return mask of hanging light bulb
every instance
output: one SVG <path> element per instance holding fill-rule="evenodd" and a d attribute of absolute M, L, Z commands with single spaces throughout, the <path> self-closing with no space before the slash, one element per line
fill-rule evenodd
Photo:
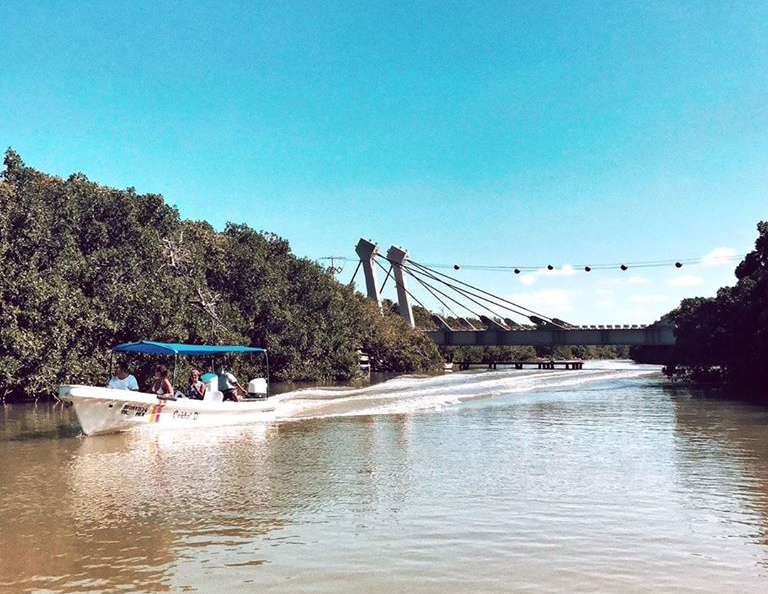
<path fill-rule="evenodd" d="M 461 267 L 457 264 L 454 264 L 453 266 L 454 270 L 459 270 L 460 268 Z"/>
<path fill-rule="evenodd" d="M 622 271 L 626 271 L 628 268 L 628 266 L 624 264 L 621 264 L 620 268 Z"/>
<path fill-rule="evenodd" d="M 547 265 L 547 269 L 550 271 L 551 271 L 555 268 L 554 267 L 552 264 L 548 264 L 550 265 Z"/>
<path fill-rule="evenodd" d="M 518 275 L 519 275 L 521 271 L 519 270 L 521 269 L 515 268 L 514 271 L 515 274 Z"/>
<path fill-rule="evenodd" d="M 587 266 L 584 267 L 584 269 L 586 272 L 590 272 L 591 271 L 591 267 L 587 265 Z"/>
<path fill-rule="evenodd" d="M 679 262 L 675 262 L 675 266 L 676 268 L 680 268 L 684 265 L 682 263 L 678 261 Z"/>

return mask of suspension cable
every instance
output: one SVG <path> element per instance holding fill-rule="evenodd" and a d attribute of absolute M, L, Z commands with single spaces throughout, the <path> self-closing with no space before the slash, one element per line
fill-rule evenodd
<path fill-rule="evenodd" d="M 498 301 L 504 301 L 500 298 L 489 299 L 489 298 L 485 296 L 449 283 L 430 273 L 419 269 L 411 271 L 428 277 L 444 284 L 464 297 L 471 299 L 470 296 L 475 297 L 491 304 L 496 307 L 500 307 L 524 318 L 528 321 L 529 315 L 526 313 Z M 544 318 L 549 319 L 549 317 L 542 314 L 537 314 Z"/>
<path fill-rule="evenodd" d="M 519 310 L 522 309 L 538 316 L 546 320 L 553 321 L 550 317 L 515 303 L 463 282 L 464 281 L 456 281 L 470 287 L 486 295 L 490 295 L 493 299 L 488 298 L 483 295 L 464 289 L 435 276 L 436 273 L 449 278 L 452 278 L 436 271 L 434 275 L 429 269 L 412 261 L 419 268 L 418 273 L 423 274 L 428 277 L 444 284 L 466 298 L 481 306 L 489 311 L 493 312 L 493 310 L 473 299 L 472 296 L 479 298 L 497 307 L 500 307 L 529 320 L 529 315 Z M 415 270 L 409 270 L 412 274 Z M 508 303 L 514 307 L 505 304 Z M 494 312 L 494 315 L 500 316 Z"/>
<path fill-rule="evenodd" d="M 502 304 L 497 303 L 479 295 L 470 292 L 450 285 L 438 278 L 421 273 L 440 282 L 442 282 L 465 298 L 491 313 L 494 316 L 501 319 L 503 317 L 493 310 L 488 305 L 473 299 L 473 296 L 483 300 L 495 306 L 500 307 L 511 311 L 517 315 L 521 315 L 527 318 L 524 314 Z M 417 276 L 416 271 L 412 270 L 407 267 L 402 267 L 420 283 L 430 286 L 436 291 L 455 302 L 459 303 L 432 285 L 430 285 Z M 479 316 L 476 312 L 472 312 L 474 315 Z M 467 307 L 462 304 L 461 305 L 470 311 Z"/>
<path fill-rule="evenodd" d="M 397 286 L 401 288 L 411 297 L 424 309 L 428 311 L 430 310 L 420 302 L 414 295 L 398 282 L 394 275 L 393 277 Z M 374 260 L 379 267 L 386 272 L 386 270 L 383 265 L 378 262 L 378 260 Z"/>
<path fill-rule="evenodd" d="M 419 268 L 434 274 L 444 277 L 468 287 L 474 290 L 494 298 L 498 301 L 503 301 L 519 309 L 529 312 L 546 320 L 553 321 L 550 317 L 529 308 L 493 294 L 463 281 L 454 278 L 441 272 L 433 270 L 412 260 L 411 263 Z M 526 314 L 520 314 L 520 312 L 515 312 L 519 315 L 524 315 L 528 317 Z"/>
<path fill-rule="evenodd" d="M 351 287 L 354 283 L 355 278 L 362 264 L 362 260 L 360 260 L 357 265 L 351 279 L 349 283 Z"/>
<path fill-rule="evenodd" d="M 476 312 L 464 304 L 460 302 L 413 274 L 413 272 L 406 267 L 402 267 L 406 272 L 412 276 L 429 291 L 457 318 L 461 317 L 439 299 L 432 291 L 433 290 L 464 309 L 468 311 L 479 319 L 481 314 Z M 485 308 L 481 303 L 481 307 Z"/>
<path fill-rule="evenodd" d="M 390 265 L 390 268 L 385 278 L 379 291 L 380 295 L 383 291 L 392 272 L 392 265 Z"/>
<path fill-rule="evenodd" d="M 458 318 L 459 316 L 433 291 L 429 284 L 414 276 L 417 282 L 418 282 L 439 302 L 442 306 L 453 314 L 453 316 Z"/>

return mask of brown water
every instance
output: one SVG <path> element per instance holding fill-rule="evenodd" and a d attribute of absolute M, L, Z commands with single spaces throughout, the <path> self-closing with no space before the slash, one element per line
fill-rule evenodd
<path fill-rule="evenodd" d="M 694 397 L 635 366 L 615 365 L 584 373 L 476 373 L 424 379 L 406 378 L 329 400 L 327 392 L 297 394 L 297 419 L 263 426 L 81 437 L 71 411 L 62 407 L 21 405 L 0 407 L 0 592 L 387 592 L 442 593 L 511 592 L 768 592 L 768 409 L 719 399 Z"/>

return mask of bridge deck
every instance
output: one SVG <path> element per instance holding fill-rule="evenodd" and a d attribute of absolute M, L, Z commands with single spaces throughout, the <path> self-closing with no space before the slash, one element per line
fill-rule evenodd
<path fill-rule="evenodd" d="M 466 360 L 446 363 L 454 368 L 458 367 L 459 371 L 468 369 L 472 366 L 486 366 L 490 369 L 497 369 L 499 365 L 513 367 L 518 370 L 533 368 L 536 369 L 554 369 L 579 370 L 583 369 L 583 360 L 525 360 L 521 361 L 517 360 L 511 361 L 502 360 L 498 361 L 485 361 L 475 362 Z"/>
<path fill-rule="evenodd" d="M 483 330 L 444 330 L 426 331 L 427 336 L 440 346 L 569 346 L 585 345 L 644 346 L 673 346 L 676 342 L 673 325 L 661 323 L 644 327 L 631 328 L 619 327 L 602 328 L 582 327 L 564 329 L 554 328 L 539 328 L 531 329 L 525 328 L 506 330 L 491 329 Z"/>

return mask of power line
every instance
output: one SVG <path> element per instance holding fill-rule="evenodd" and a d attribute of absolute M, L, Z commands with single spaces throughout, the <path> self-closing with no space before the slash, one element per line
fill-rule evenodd
<path fill-rule="evenodd" d="M 711 257 L 685 258 L 661 260 L 635 261 L 620 261 L 609 263 L 579 263 L 567 265 L 574 269 L 580 268 L 584 269 L 588 267 L 588 271 L 605 270 L 625 267 L 625 269 L 634 268 L 644 268 L 674 266 L 679 268 L 685 265 L 697 265 L 709 263 L 723 263 L 743 258 L 743 254 L 736 254 Z M 466 264 L 422 263 L 422 265 L 433 269 L 459 269 L 498 272 L 515 272 L 519 273 L 543 270 L 562 270 L 562 266 L 559 268 L 551 264 L 529 265 L 500 265 Z M 341 261 L 357 261 L 357 258 L 334 257 Z"/>

